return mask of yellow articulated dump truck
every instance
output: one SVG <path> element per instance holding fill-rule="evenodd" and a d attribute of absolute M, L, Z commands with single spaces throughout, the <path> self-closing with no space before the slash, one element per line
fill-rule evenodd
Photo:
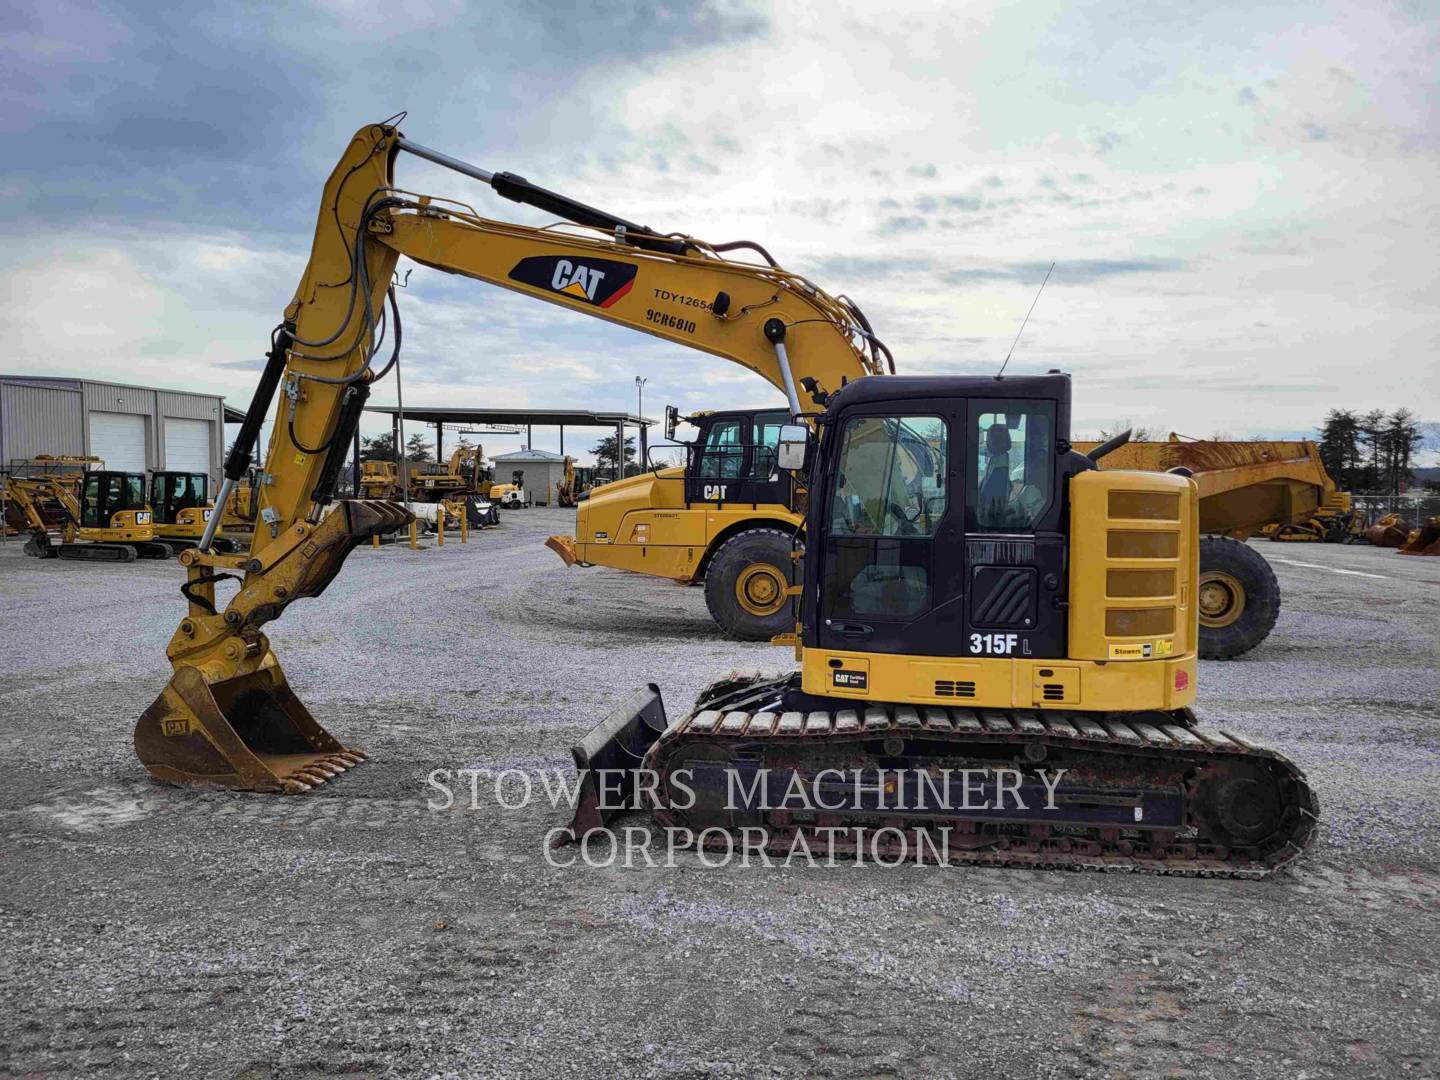
<path fill-rule="evenodd" d="M 1309 441 L 1240 441 L 1186 440 L 1172 432 L 1168 441 L 1130 441 L 1105 457 L 1101 468 L 1166 472 L 1181 470 L 1194 478 L 1199 490 L 1200 572 L 1198 604 L 1200 657 L 1208 659 L 1231 659 L 1252 650 L 1267 637 L 1278 617 L 1281 602 L 1278 582 L 1266 559 L 1243 542 L 1268 528 L 1280 539 L 1291 538 L 1294 530 L 1317 531 L 1313 523 L 1340 518 L 1348 508 L 1348 495 L 1338 492 L 1320 458 L 1316 444 Z M 1347 522 L 1317 529 L 1323 537 L 1330 530 L 1348 535 L 1351 527 Z M 1099 444 L 1081 441 L 1074 447 L 1084 454 Z"/>
<path fill-rule="evenodd" d="M 667 578 L 691 585 L 704 581 L 708 611 L 727 635 L 740 640 L 764 641 L 793 630 L 795 621 L 787 589 L 795 578 L 792 553 L 804 514 L 792 509 L 793 483 L 790 474 L 778 468 L 775 455 L 779 429 L 790 420 L 785 408 L 704 412 L 681 417 L 672 405 L 666 412 L 666 438 L 673 441 L 680 419 L 696 427 L 697 437 L 686 444 L 685 466 L 651 470 L 591 490 L 576 500 L 576 536 L 553 536 L 546 543 L 569 565 L 598 565 Z"/>

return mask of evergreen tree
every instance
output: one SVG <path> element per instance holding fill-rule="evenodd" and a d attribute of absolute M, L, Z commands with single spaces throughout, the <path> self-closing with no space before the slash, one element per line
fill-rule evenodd
<path fill-rule="evenodd" d="M 361 461 L 392 461 L 396 459 L 393 432 L 386 432 L 381 435 L 373 437 L 361 437 Z"/>
<path fill-rule="evenodd" d="M 596 462 L 595 470 L 597 474 L 619 478 L 622 474 L 618 471 L 616 463 L 616 435 L 611 435 L 602 439 L 592 449 Z M 635 442 L 634 437 L 626 436 L 624 443 L 625 476 L 634 475 L 640 471 L 636 459 Z"/>

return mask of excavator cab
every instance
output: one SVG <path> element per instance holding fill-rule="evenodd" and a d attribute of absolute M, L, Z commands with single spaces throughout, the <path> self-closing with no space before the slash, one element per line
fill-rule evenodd
<path fill-rule="evenodd" d="M 785 676 L 726 679 L 703 692 L 689 716 L 669 722 L 658 690 L 649 686 L 571 751 L 583 780 L 595 773 L 612 796 L 622 774 L 645 796 L 658 822 L 713 843 L 715 834 L 756 829 L 776 855 L 793 849 L 797 833 L 853 845 L 881 857 L 945 847 L 947 861 L 1036 866 L 1107 866 L 1248 875 L 1267 873 L 1297 855 L 1312 833 L 1316 806 L 1302 773 L 1281 756 L 1226 733 L 1202 730 L 1193 715 L 1197 648 L 1198 488 L 1180 474 L 1105 471 L 1069 446 L 1070 386 L 1067 375 L 1010 378 L 872 377 L 836 392 L 818 423 L 818 445 L 787 435 L 782 444 L 787 464 L 809 460 L 807 533 L 799 598 L 801 671 Z M 610 809 L 584 783 L 570 837 L 603 825 Z M 887 833 L 880 848 L 865 847 L 865 831 Z"/>
<path fill-rule="evenodd" d="M 216 511 L 209 494 L 209 475 L 202 472 L 156 471 L 151 474 L 150 489 L 150 506 L 154 514 L 154 525 L 157 535 L 173 548 L 182 549 L 195 546 L 202 537 L 206 525 Z M 215 549 L 229 552 L 233 547 L 228 540 L 216 538 Z"/>

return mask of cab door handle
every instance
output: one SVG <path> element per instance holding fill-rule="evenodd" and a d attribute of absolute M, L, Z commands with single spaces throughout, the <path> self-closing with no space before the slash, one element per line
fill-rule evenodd
<path fill-rule="evenodd" d="M 869 640 L 873 635 L 873 628 L 869 625 L 854 623 L 833 623 L 831 628 L 836 634 L 848 640 Z"/>

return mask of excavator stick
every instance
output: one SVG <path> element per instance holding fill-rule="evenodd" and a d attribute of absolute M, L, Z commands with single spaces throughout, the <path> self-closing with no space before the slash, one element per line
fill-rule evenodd
<path fill-rule="evenodd" d="M 1440 517 L 1433 517 L 1423 524 L 1420 529 L 1409 535 L 1405 544 L 1397 552 L 1403 555 L 1440 556 Z"/>
<path fill-rule="evenodd" d="M 574 816 L 567 833 L 558 834 L 555 846 L 578 841 L 593 830 L 602 829 L 615 814 L 637 806 L 636 794 L 642 785 L 639 770 L 645 755 L 667 729 L 667 720 L 660 690 L 654 683 L 637 692 L 605 720 L 590 731 L 571 751 L 580 783 Z"/>
<path fill-rule="evenodd" d="M 306 793 L 366 759 L 365 752 L 342 744 L 323 727 L 295 695 L 266 638 L 251 621 L 254 617 L 273 618 L 294 598 L 320 595 L 339 571 L 348 553 L 365 540 L 407 527 L 413 516 L 399 505 L 377 500 L 346 500 L 320 524 L 295 528 L 293 538 L 283 536 L 267 570 L 253 570 L 259 581 L 246 580 L 223 614 L 214 610 L 213 595 L 199 591 L 217 580 L 199 551 L 184 552 L 180 558 L 192 574 L 185 591 L 193 609 L 170 643 L 173 677 L 136 724 L 133 744 L 144 767 L 158 779 L 173 784 L 295 794 Z"/>

